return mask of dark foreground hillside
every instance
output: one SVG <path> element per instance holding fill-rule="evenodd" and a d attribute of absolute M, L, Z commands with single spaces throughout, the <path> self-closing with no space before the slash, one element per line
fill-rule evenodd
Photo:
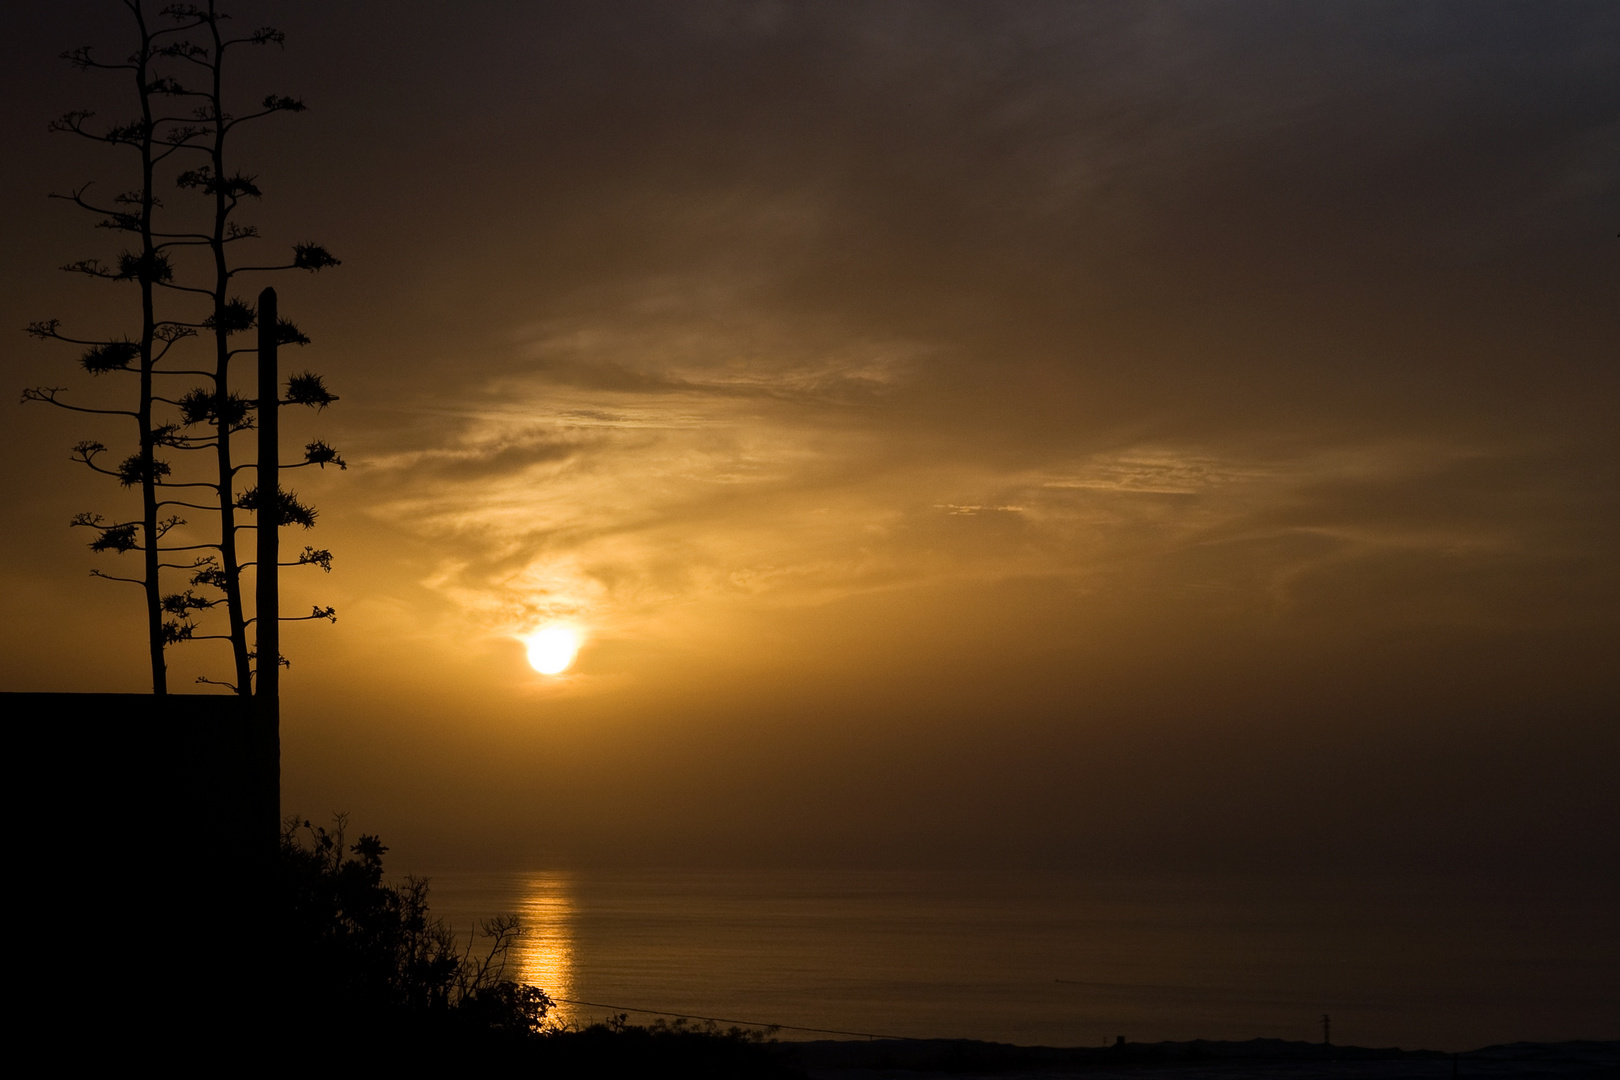
<path fill-rule="evenodd" d="M 1460 1053 L 1343 1047 L 1265 1039 L 1236 1042 L 1191 1041 L 1102 1048 L 1024 1047 L 967 1040 L 891 1040 L 770 1043 L 740 1033 L 675 1027 L 595 1026 L 584 1030 L 518 1037 L 446 1029 L 323 1025 L 311 1018 L 267 1038 L 223 1030 L 201 1031 L 193 1045 L 167 1057 L 175 1065 L 252 1061 L 275 1067 L 297 1068 L 318 1063 L 326 1074 L 376 1075 L 381 1072 L 458 1074 L 468 1068 L 493 1069 L 553 1080 L 611 1077 L 746 1080 L 1144 1080 L 1440 1080 L 1447 1078 L 1620 1078 L 1620 1042 L 1515 1043 Z"/>
<path fill-rule="evenodd" d="M 1300 1080 L 1363 1078 L 1382 1080 L 1427 1080 L 1431 1078 L 1620 1077 L 1620 1041 L 1580 1041 L 1550 1044 L 1514 1043 L 1457 1054 L 1334 1046 L 1257 1038 L 1246 1042 L 1193 1042 L 1134 1044 L 1102 1048 L 1060 1048 L 1026 1047 L 962 1040 L 785 1043 L 779 1050 L 792 1065 L 814 1080 L 930 1080 L 941 1078 L 995 1077 L 999 1080 L 1045 1080 L 1051 1078 L 1202 1080 L 1248 1077 Z"/>

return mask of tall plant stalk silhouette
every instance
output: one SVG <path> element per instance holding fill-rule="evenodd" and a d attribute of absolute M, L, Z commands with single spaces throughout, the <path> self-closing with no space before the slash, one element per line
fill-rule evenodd
<path fill-rule="evenodd" d="M 158 321 L 154 290 L 173 270 L 155 235 L 154 216 L 159 203 L 155 188 L 156 167 L 191 143 L 198 130 L 180 118 L 157 115 L 154 105 L 177 88 L 153 70 L 167 41 L 194 25 L 180 20 L 170 27 L 153 30 L 139 0 L 124 0 L 138 28 L 138 47 L 124 62 L 102 62 L 87 45 L 64 54 L 64 58 L 83 71 L 126 71 L 133 80 L 140 115 L 131 121 L 93 130 L 91 110 L 71 111 L 51 124 L 52 130 L 135 151 L 139 160 L 139 187 L 114 196 L 108 206 L 90 200 L 88 183 L 60 197 L 101 218 L 98 225 L 138 237 L 138 249 L 122 251 L 113 265 L 89 258 L 64 266 L 67 271 L 113 281 L 134 281 L 139 287 L 140 329 L 136 337 L 89 339 L 62 333 L 60 319 L 33 323 L 27 328 L 33 336 L 85 346 L 80 365 L 94 377 L 121 371 L 136 373 L 139 384 L 134 409 L 96 409 L 61 400 L 62 387 L 36 387 L 24 391 L 24 401 L 43 401 L 72 411 L 131 418 L 137 431 L 137 451 L 113 469 L 98 462 L 109 449 L 98 441 L 81 441 L 73 447 L 74 457 L 93 471 L 116 477 L 124 487 L 138 487 L 142 496 L 139 519 L 109 521 L 98 514 L 79 514 L 71 524 L 93 530 L 92 551 L 142 554 L 142 573 L 135 578 L 92 571 L 97 576 L 137 584 L 143 589 L 153 693 L 168 693 L 164 646 L 180 639 L 182 620 L 165 620 L 161 581 L 161 539 L 180 521 L 160 517 L 159 482 L 170 466 L 156 456 L 159 445 L 170 445 L 177 426 L 153 422 L 154 378 L 157 364 L 175 343 L 191 333 L 184 327 Z"/>
<path fill-rule="evenodd" d="M 235 39 L 224 34 L 225 17 L 212 1 L 205 7 L 171 8 L 178 16 L 194 19 L 208 35 L 203 45 L 188 40 L 169 47 L 168 54 L 201 72 L 205 88 L 191 93 L 203 101 L 197 112 L 209 129 L 201 141 L 209 160 L 177 177 L 178 186 L 200 192 L 210 203 L 209 229 L 205 237 L 176 237 L 176 242 L 205 245 L 213 278 L 207 287 L 168 282 L 170 288 L 207 295 L 211 312 L 200 327 L 212 340 L 213 366 L 209 386 L 196 388 L 176 402 L 186 426 L 212 425 L 218 482 L 213 485 L 220 519 L 218 563 L 201 569 L 196 582 L 215 586 L 223 595 L 235 678 L 227 685 L 243 696 L 250 693 L 254 658 L 246 635 L 252 620 L 245 614 L 241 573 L 248 564 L 238 555 L 238 511 L 256 511 L 256 528 L 294 523 L 312 527 L 315 510 L 278 491 L 268 515 L 256 489 L 238 494 L 234 478 L 241 467 L 234 461 L 231 435 L 252 428 L 252 406 L 277 409 L 282 402 L 252 402 L 230 387 L 230 363 L 237 354 L 255 352 L 257 347 L 233 348 L 232 337 L 255 328 L 259 312 L 230 292 L 236 277 L 244 273 L 293 269 L 317 271 L 339 263 L 319 244 L 295 244 L 291 260 L 274 266 L 231 266 L 231 248 L 259 235 L 255 227 L 238 223 L 232 216 L 244 200 L 262 197 L 254 177 L 230 168 L 226 146 L 237 127 L 279 112 L 302 112 L 306 107 L 299 98 L 267 94 L 256 110 L 237 116 L 227 112 L 224 95 L 226 61 L 234 48 L 283 43 L 281 31 L 266 27 Z M 286 402 L 322 408 L 336 400 L 319 377 L 308 373 L 290 380 Z M 308 446 L 303 464 L 346 466 L 339 455 L 323 442 Z M 291 322 L 276 318 L 273 333 L 278 344 L 309 344 L 309 339 Z M 330 569 L 331 552 L 309 549 L 294 563 Z"/>
<path fill-rule="evenodd" d="M 119 0 L 136 22 L 138 47 L 125 62 L 103 62 L 86 46 L 63 55 L 81 70 L 129 71 L 135 81 L 140 117 L 129 122 L 95 129 L 88 109 L 70 113 L 51 124 L 53 129 L 138 152 L 141 185 L 104 203 L 90 199 L 88 183 L 61 197 L 100 217 L 99 226 L 140 238 L 111 265 L 91 258 L 64 267 L 69 271 L 140 286 L 141 328 L 138 336 L 96 339 L 71 336 L 56 318 L 29 325 L 34 337 L 82 345 L 81 366 L 93 376 L 128 371 L 139 378 L 135 408 L 95 408 L 63 399 L 64 387 L 31 387 L 22 397 L 78 412 L 131 419 L 138 432 L 138 450 L 114 469 L 100 462 L 109 449 L 98 441 L 82 441 L 73 448 L 76 461 L 141 492 L 140 518 L 110 521 L 99 514 L 79 514 L 71 524 L 94 530 L 93 552 L 141 553 L 143 568 L 139 578 L 91 570 L 95 576 L 142 585 L 154 693 L 168 692 L 165 649 L 187 641 L 217 639 L 230 642 L 232 677 L 198 680 L 250 694 L 254 661 L 247 637 L 252 618 L 245 609 L 241 576 L 254 564 L 239 557 L 238 532 L 245 527 L 314 524 L 315 510 L 279 489 L 262 501 L 255 488 L 239 490 L 231 436 L 253 427 L 253 409 L 295 404 L 321 408 L 336 400 L 319 376 L 306 372 L 288 380 L 286 395 L 257 402 L 232 389 L 230 362 L 258 347 L 233 347 L 233 336 L 256 328 L 256 309 L 230 293 L 240 275 L 292 269 L 316 271 L 339 263 L 320 244 L 296 243 L 289 259 L 265 265 L 231 265 L 235 246 L 258 237 L 258 229 L 232 217 L 244 200 L 261 196 L 254 177 L 233 168 L 227 151 L 239 126 L 278 113 L 304 111 L 303 101 L 273 93 L 239 116 L 226 106 L 226 60 L 236 48 L 283 43 L 280 31 L 265 27 L 233 39 L 217 6 L 168 5 L 159 14 L 169 25 L 153 30 L 140 0 Z M 217 537 L 196 542 L 178 542 L 182 509 L 202 510 L 218 519 Z M 200 368 L 164 366 L 176 346 L 200 335 L 212 355 Z M 183 191 L 203 195 L 205 211 L 165 205 L 156 188 L 169 178 Z M 158 455 L 160 448 L 171 454 L 206 453 L 213 466 L 198 480 Z M 345 464 L 337 451 L 317 440 L 293 466 Z M 226 609 L 224 633 L 198 633 L 197 617 L 221 604 Z M 291 323 L 276 319 L 271 331 L 278 344 L 307 344 L 309 339 Z M 159 392 L 158 378 L 205 379 L 178 397 Z M 331 566 L 331 552 L 307 548 L 291 565 Z M 164 592 L 164 572 L 186 574 L 187 588 Z M 316 607 L 306 618 L 336 618 L 332 609 Z M 188 105 L 189 115 L 167 115 L 167 110 Z M 209 493 L 202 503 L 187 489 Z M 257 511 L 253 526 L 241 518 Z"/>

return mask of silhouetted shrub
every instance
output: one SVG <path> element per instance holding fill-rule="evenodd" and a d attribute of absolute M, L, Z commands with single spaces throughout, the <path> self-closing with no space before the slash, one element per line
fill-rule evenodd
<path fill-rule="evenodd" d="M 429 913 L 427 880 L 408 876 L 400 886 L 384 884 L 382 858 L 388 849 L 372 834 L 345 843 L 346 819 L 340 815 L 330 829 L 294 819 L 283 826 L 276 886 L 276 920 L 270 954 L 278 977 L 261 1024 L 239 1026 L 238 1034 L 259 1041 L 282 1064 L 301 1067 L 319 1061 L 325 1070 L 407 1068 L 515 1065 L 534 1068 L 551 1078 L 608 1076 L 738 1078 L 801 1077 L 805 1075 L 785 1065 L 760 1033 L 659 1021 L 646 1028 L 628 1024 L 625 1016 L 581 1029 L 550 1026 L 545 1021 L 554 1004 L 543 990 L 506 978 L 506 962 L 521 930 L 515 915 L 483 921 L 471 941 L 460 944 L 449 927 Z"/>
<path fill-rule="evenodd" d="M 632 1076 L 637 1077 L 700 1077 L 706 1080 L 802 1080 L 807 1074 L 789 1064 L 776 1045 L 759 1032 L 735 1027 L 721 1029 L 710 1022 L 696 1027 L 677 1019 L 672 1023 L 659 1020 L 648 1026 L 630 1025 L 623 1014 L 605 1023 L 592 1025 L 582 1030 L 555 1031 L 538 1040 L 538 1052 L 532 1060 L 550 1077 Z"/>
<path fill-rule="evenodd" d="M 331 829 L 293 820 L 284 825 L 280 852 L 275 959 L 284 995 L 312 1015 L 363 1021 L 376 1029 L 392 1029 L 419 1037 L 449 1033 L 538 1034 L 553 1003 L 543 990 L 505 978 L 506 962 L 520 932 L 516 916 L 502 916 L 481 923 L 470 941 L 461 945 L 449 927 L 429 913 L 427 880 L 408 876 L 399 887 L 384 884 L 382 859 L 387 849 L 376 836 L 362 834 L 354 844 L 345 846 L 345 819 L 340 816 Z"/>

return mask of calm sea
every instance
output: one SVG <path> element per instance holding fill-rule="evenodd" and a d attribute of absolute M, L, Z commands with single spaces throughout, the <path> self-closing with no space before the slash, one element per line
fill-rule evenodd
<path fill-rule="evenodd" d="M 1113 880 L 887 871 L 840 872 L 540 871 L 517 874 L 446 872 L 432 875 L 432 909 L 461 931 L 493 913 L 517 913 L 526 928 L 517 975 L 558 997 L 601 1005 L 562 1005 L 555 1017 L 578 1024 L 633 1008 L 782 1025 L 778 1038 L 827 1037 L 787 1026 L 913 1037 L 964 1037 L 1039 1045 L 1098 1045 L 1122 1034 L 1132 1041 L 1269 1037 L 1320 1041 L 1326 1013 L 1335 1043 L 1458 1051 L 1507 1041 L 1620 1037 L 1620 898 L 1612 889 L 1512 890 L 1458 882 L 1311 883 L 1246 880 Z"/>

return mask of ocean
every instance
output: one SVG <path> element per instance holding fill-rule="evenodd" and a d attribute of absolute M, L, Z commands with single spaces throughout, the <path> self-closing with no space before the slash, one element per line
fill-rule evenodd
<path fill-rule="evenodd" d="M 1030 1045 L 1083 1046 L 1115 1041 L 1276 1038 L 1322 1041 L 1325 1032 L 1335 1044 L 1453 1051 L 1506 1042 L 1620 1037 L 1620 897 L 1613 888 L 1511 888 L 1458 880 L 1333 881 L 1227 878 L 1089 878 L 1081 876 L 894 871 L 537 870 L 521 873 L 442 872 L 430 875 L 432 911 L 462 932 L 494 914 L 516 913 L 525 927 L 512 974 L 559 999 L 555 1022 L 582 1025 L 622 1012 L 643 1024 L 667 1013 L 779 1026 L 780 1039 L 859 1036 L 962 1037 Z"/>

